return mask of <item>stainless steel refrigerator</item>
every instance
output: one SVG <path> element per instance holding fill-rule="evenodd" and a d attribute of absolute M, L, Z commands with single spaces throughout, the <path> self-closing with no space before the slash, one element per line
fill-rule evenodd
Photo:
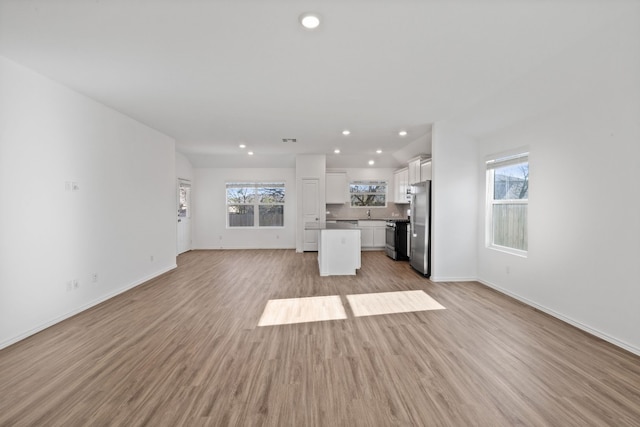
<path fill-rule="evenodd" d="M 430 277 L 430 259 L 431 249 L 430 234 L 431 192 L 431 181 L 425 181 L 413 185 L 412 188 L 410 225 L 411 227 L 411 240 L 410 263 L 413 268 L 427 277 Z"/>

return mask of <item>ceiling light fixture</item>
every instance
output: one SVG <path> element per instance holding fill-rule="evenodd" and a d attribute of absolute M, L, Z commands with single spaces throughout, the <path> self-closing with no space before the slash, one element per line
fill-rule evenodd
<path fill-rule="evenodd" d="M 406 130 L 402 130 L 398 132 L 398 135 L 402 137 L 406 136 L 407 135 L 407 131 Z"/>
<path fill-rule="evenodd" d="M 368 164 L 370 165 L 374 165 L 375 164 L 374 160 L 369 160 Z"/>
<path fill-rule="evenodd" d="M 380 149 L 376 150 L 377 155 L 378 154 L 381 154 L 383 152 L 381 151 L 383 150 Z"/>
<path fill-rule="evenodd" d="M 317 28 L 320 24 L 320 19 L 318 15 L 314 13 L 310 13 L 308 12 L 300 15 L 299 19 L 302 26 L 307 29 L 309 30 L 313 30 Z"/>
<path fill-rule="evenodd" d="M 254 153 L 253 151 L 249 151 L 247 154 L 251 156 L 255 154 Z"/>
<path fill-rule="evenodd" d="M 342 134 L 346 136 L 350 135 L 351 132 L 350 131 L 345 129 L 345 130 L 342 131 Z"/>
<path fill-rule="evenodd" d="M 340 153 L 340 149 L 335 149 L 334 152 L 335 154 L 339 154 Z"/>
<path fill-rule="evenodd" d="M 240 144 L 239 147 L 240 148 L 244 149 L 245 147 L 246 149 L 246 145 L 244 144 Z"/>

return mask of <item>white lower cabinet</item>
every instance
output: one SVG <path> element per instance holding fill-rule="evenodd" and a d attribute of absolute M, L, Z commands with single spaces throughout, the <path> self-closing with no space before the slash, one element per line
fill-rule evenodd
<path fill-rule="evenodd" d="M 373 235 L 373 228 L 369 227 L 363 227 L 359 225 L 361 232 L 361 247 L 367 248 L 369 247 L 373 247 L 373 240 L 374 242 Z"/>
<path fill-rule="evenodd" d="M 373 246 L 375 247 L 379 247 L 384 248 L 386 245 L 386 225 L 385 223 L 383 227 L 377 226 L 373 228 Z"/>
<path fill-rule="evenodd" d="M 358 227 L 361 231 L 361 247 L 367 249 L 383 249 L 386 244 L 386 221 L 364 220 L 358 222 Z"/>

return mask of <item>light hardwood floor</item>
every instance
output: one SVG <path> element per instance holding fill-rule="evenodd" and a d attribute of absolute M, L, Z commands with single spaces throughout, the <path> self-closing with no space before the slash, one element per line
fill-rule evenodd
<path fill-rule="evenodd" d="M 394 262 L 381 252 L 363 252 L 361 271 L 356 276 L 320 277 L 315 253 L 297 254 L 290 250 L 259 250 L 251 251 L 195 251 L 179 256 L 177 269 L 5 349 L 0 351 L 0 426 L 178 426 L 182 425 L 301 426 L 514 426 L 640 426 L 640 358 L 476 283 L 433 283 L 419 276 L 404 262 Z M 268 299 L 340 295 L 348 319 L 257 327 Z M 354 317 L 345 295 L 422 289 L 447 309 L 360 317 Z"/>

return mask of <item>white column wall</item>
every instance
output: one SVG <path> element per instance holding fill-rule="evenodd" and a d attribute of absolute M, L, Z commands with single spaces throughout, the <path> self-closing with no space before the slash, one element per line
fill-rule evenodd
<path fill-rule="evenodd" d="M 477 178 L 478 174 L 477 149 L 477 142 L 469 137 L 457 132 L 455 127 L 443 122 L 433 125 L 432 138 L 432 223 L 431 280 L 436 281 L 471 281 L 477 278 L 477 212 L 478 207 Z"/>

